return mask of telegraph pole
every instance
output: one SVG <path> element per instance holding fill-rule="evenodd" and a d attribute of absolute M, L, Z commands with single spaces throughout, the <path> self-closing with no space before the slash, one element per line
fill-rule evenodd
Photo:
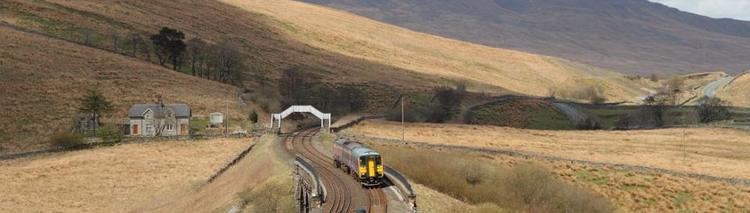
<path fill-rule="evenodd" d="M 404 104 L 404 100 L 403 96 L 400 97 L 401 107 L 401 117 L 402 135 L 402 142 L 405 142 L 405 117 Z"/>
<path fill-rule="evenodd" d="M 225 111 L 226 113 L 224 117 L 225 121 L 225 136 L 228 136 L 228 132 L 229 118 L 229 114 L 228 107 L 229 103 L 229 99 L 228 97 L 225 103 Z"/>

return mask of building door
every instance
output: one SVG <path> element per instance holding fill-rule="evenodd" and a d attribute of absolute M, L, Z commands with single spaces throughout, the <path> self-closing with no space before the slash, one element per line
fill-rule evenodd
<path fill-rule="evenodd" d="M 132 130 L 132 134 L 130 135 L 139 135 L 139 129 L 137 124 L 134 124 L 132 128 L 133 128 Z"/>
<path fill-rule="evenodd" d="M 180 131 L 181 133 L 179 134 L 184 135 L 188 135 L 188 129 L 186 124 L 180 124 Z"/>

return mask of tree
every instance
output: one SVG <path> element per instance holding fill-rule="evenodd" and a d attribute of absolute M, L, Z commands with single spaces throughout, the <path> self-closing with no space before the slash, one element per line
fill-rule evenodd
<path fill-rule="evenodd" d="M 177 70 L 179 66 L 180 59 L 182 54 L 186 49 L 186 45 L 183 41 L 185 37 L 184 33 L 180 31 L 166 27 L 163 27 L 158 34 L 152 35 L 150 38 L 153 44 L 156 51 L 155 52 L 159 60 L 160 65 L 164 66 L 167 61 L 171 60 L 173 65 L 173 70 Z"/>
<path fill-rule="evenodd" d="M 249 119 L 253 124 L 258 122 L 258 115 L 256 111 L 254 110 L 253 109 L 249 115 Z"/>
<path fill-rule="evenodd" d="M 459 84 L 456 88 L 444 87 L 439 87 L 434 89 L 434 93 L 433 100 L 437 100 L 437 104 L 433 107 L 432 115 L 430 121 L 433 122 L 438 122 L 440 123 L 445 122 L 451 119 L 456 115 L 460 113 L 460 106 L 466 94 L 466 88 L 465 84 Z"/>
<path fill-rule="evenodd" d="M 649 79 L 653 82 L 657 82 L 659 81 L 659 77 L 654 73 L 652 74 L 651 74 Z"/>
<path fill-rule="evenodd" d="M 675 105 L 679 105 L 679 97 L 683 90 L 684 84 L 684 79 L 679 77 L 675 77 L 671 79 L 668 81 L 666 90 L 667 89 L 666 93 L 668 97 L 672 100 L 672 104 Z"/>
<path fill-rule="evenodd" d="M 299 67 L 293 67 L 295 68 L 288 69 L 283 72 L 279 84 L 279 92 L 282 97 L 281 104 L 282 102 L 282 107 L 287 107 L 297 102 L 302 99 L 306 98 L 306 94 L 307 84 L 305 77 L 303 73 Z"/>
<path fill-rule="evenodd" d="M 242 58 L 238 49 L 234 45 L 227 42 L 224 42 L 218 45 L 218 56 L 219 68 L 218 72 L 220 81 L 236 85 L 241 82 L 242 78 L 241 71 L 243 68 Z"/>
<path fill-rule="evenodd" d="M 112 35 L 113 47 L 113 52 L 118 53 L 119 53 L 119 48 L 118 50 L 119 44 L 119 35 L 117 33 L 113 33 Z"/>
<path fill-rule="evenodd" d="M 699 117 L 700 123 L 707 123 L 715 121 L 725 120 L 730 118 L 731 114 L 725 105 L 725 102 L 718 98 L 707 98 L 699 105 L 697 109 Z"/>
<path fill-rule="evenodd" d="M 144 43 L 144 41 L 142 37 L 138 34 L 135 33 L 130 35 L 130 40 L 132 47 L 132 57 L 137 57 L 138 50 L 139 46 L 139 44 Z"/>
<path fill-rule="evenodd" d="M 191 70 L 192 75 L 195 76 L 200 72 L 205 59 L 205 54 L 207 53 L 206 49 L 208 45 L 206 42 L 199 38 L 195 38 L 188 41 L 187 43 L 189 60 L 190 60 Z"/>
<path fill-rule="evenodd" d="M 81 105 L 78 110 L 83 113 L 88 113 L 93 118 L 96 125 L 94 125 L 94 133 L 96 133 L 96 128 L 99 124 L 100 119 L 99 118 L 102 114 L 111 112 L 112 108 L 112 104 L 107 99 L 98 89 L 89 89 L 86 94 L 81 100 Z"/>
<path fill-rule="evenodd" d="M 85 46 L 93 46 L 93 44 L 91 42 L 93 34 L 92 30 L 87 29 L 83 28 L 81 29 L 80 30 L 81 34 L 83 34 L 83 42 Z"/>
<path fill-rule="evenodd" d="M 648 96 L 644 101 L 647 105 L 641 109 L 640 116 L 641 123 L 645 124 L 652 120 L 654 127 L 664 127 L 664 112 L 666 111 L 666 107 L 663 99 L 661 100 L 654 96 Z"/>

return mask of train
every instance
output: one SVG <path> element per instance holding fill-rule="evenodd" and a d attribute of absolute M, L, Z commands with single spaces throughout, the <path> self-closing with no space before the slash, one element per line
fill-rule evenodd
<path fill-rule="evenodd" d="M 334 164 L 337 168 L 341 168 L 344 172 L 354 177 L 364 187 L 376 187 L 382 185 L 384 181 L 384 168 L 381 155 L 377 152 L 360 143 L 346 139 L 337 139 L 333 147 Z"/>

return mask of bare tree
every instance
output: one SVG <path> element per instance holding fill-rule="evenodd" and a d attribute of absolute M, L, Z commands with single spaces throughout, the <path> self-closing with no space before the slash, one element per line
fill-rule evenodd
<path fill-rule="evenodd" d="M 680 77 L 675 77 L 671 79 L 667 83 L 666 87 L 666 91 L 667 96 L 671 99 L 672 105 L 679 105 L 679 98 L 682 93 L 684 89 L 684 79 Z"/>
<path fill-rule="evenodd" d="M 187 42 L 188 50 L 188 55 L 190 62 L 192 75 L 195 76 L 201 71 L 202 66 L 205 59 L 206 49 L 208 44 L 201 39 L 197 38 L 193 38 Z"/>
<path fill-rule="evenodd" d="M 88 46 L 92 46 L 91 43 L 91 39 L 93 32 L 91 30 L 87 29 L 81 29 L 82 33 L 84 37 L 84 45 Z"/>
<path fill-rule="evenodd" d="M 144 41 L 143 38 L 138 34 L 135 33 L 130 35 L 130 40 L 132 47 L 132 51 L 131 55 L 134 57 L 137 57 L 138 49 L 140 44 L 145 42 Z"/>
<path fill-rule="evenodd" d="M 241 80 L 241 70 L 243 66 L 239 50 L 235 47 L 236 45 L 224 42 L 218 45 L 218 58 L 217 56 L 219 67 L 219 80 L 226 83 L 235 84 L 239 83 Z"/>
<path fill-rule="evenodd" d="M 657 74 L 654 73 L 650 75 L 650 80 L 653 82 L 658 82 L 659 80 L 659 76 L 658 78 Z"/>
<path fill-rule="evenodd" d="M 119 41 L 119 35 L 117 33 L 113 33 L 112 35 L 113 47 L 113 52 L 118 53 L 119 53 L 118 45 Z"/>

